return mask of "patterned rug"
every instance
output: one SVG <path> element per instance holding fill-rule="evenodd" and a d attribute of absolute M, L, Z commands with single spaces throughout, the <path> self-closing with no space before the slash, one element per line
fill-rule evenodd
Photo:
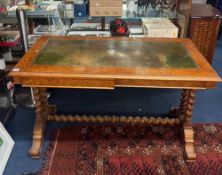
<path fill-rule="evenodd" d="M 98 126 L 76 127 L 68 127 L 55 131 L 52 135 L 52 140 L 46 156 L 46 162 L 40 173 L 42 175 L 127 175 L 222 175 L 222 124 L 194 124 L 195 136 L 195 147 L 197 155 L 197 159 L 196 162 L 189 163 L 185 162 L 183 155 L 182 140 L 182 136 L 180 132 L 179 126 L 170 127 L 154 126 L 127 126 L 123 125 L 115 126 Z"/>

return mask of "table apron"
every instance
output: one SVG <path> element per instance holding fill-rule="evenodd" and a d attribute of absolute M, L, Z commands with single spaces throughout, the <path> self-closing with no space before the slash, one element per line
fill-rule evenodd
<path fill-rule="evenodd" d="M 175 80 L 155 80 L 133 79 L 113 79 L 91 78 L 63 78 L 35 77 L 29 77 L 25 76 L 27 77 L 14 77 L 14 80 L 15 84 L 22 84 L 23 86 L 30 87 L 46 87 L 51 88 L 49 87 L 56 88 L 74 88 L 95 89 L 113 89 L 116 87 L 134 87 L 155 88 L 169 88 L 190 89 L 200 89 L 213 88 L 216 86 L 216 82 L 197 81 Z"/>

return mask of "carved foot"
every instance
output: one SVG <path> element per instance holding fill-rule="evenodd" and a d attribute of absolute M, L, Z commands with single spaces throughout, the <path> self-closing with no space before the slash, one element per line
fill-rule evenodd
<path fill-rule="evenodd" d="M 184 133 L 185 143 L 185 147 L 186 157 L 188 162 L 194 162 L 196 159 L 196 154 L 194 148 L 194 140 L 193 135 L 194 137 L 194 132 L 192 126 L 184 126 Z"/>
<path fill-rule="evenodd" d="M 37 120 L 36 119 L 34 128 L 33 133 L 33 141 L 32 146 L 29 151 L 29 153 L 31 157 L 36 159 L 40 157 L 39 156 L 42 145 L 43 138 L 44 126 L 45 123 L 41 120 Z"/>
<path fill-rule="evenodd" d="M 40 139 L 34 139 L 33 137 L 33 142 L 36 142 L 34 143 L 33 144 L 31 148 L 30 147 L 29 153 L 30 157 L 34 159 L 39 159 L 42 145 L 42 141 L 38 140 Z"/>

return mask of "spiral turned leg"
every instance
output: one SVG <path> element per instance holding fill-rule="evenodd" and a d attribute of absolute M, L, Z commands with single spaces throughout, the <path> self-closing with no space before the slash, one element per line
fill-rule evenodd
<path fill-rule="evenodd" d="M 180 103 L 178 107 L 172 107 L 170 110 L 170 116 L 178 118 L 180 118 L 180 121 L 183 121 L 184 116 L 183 115 L 185 108 L 187 97 L 187 92 L 186 90 L 182 90 L 181 95 Z"/>
<path fill-rule="evenodd" d="M 186 106 L 189 95 L 189 90 L 183 90 L 181 94 L 180 104 L 178 110 L 178 114 L 180 118 L 181 121 L 184 121 L 184 116 L 185 118 L 184 113 L 185 115 Z"/>
<path fill-rule="evenodd" d="M 44 133 L 44 129 L 48 113 L 48 104 L 47 97 L 46 88 L 33 88 L 33 94 L 35 102 L 35 108 L 36 106 L 35 113 L 36 117 L 33 132 L 33 139 L 32 146 L 29 151 L 30 156 L 33 158 L 39 158 L 40 153 L 42 145 Z"/>
<path fill-rule="evenodd" d="M 194 132 L 192 126 L 192 114 L 195 98 L 195 90 L 183 90 L 181 102 L 180 107 L 180 118 L 182 119 L 185 143 L 185 149 L 186 153 L 187 161 L 195 161 L 196 157 L 196 154 L 194 148 Z"/>

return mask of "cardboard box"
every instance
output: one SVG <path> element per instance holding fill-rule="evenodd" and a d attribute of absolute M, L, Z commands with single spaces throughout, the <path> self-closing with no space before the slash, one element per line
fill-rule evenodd
<path fill-rule="evenodd" d="M 123 4 L 122 0 L 94 0 L 90 0 L 90 16 L 122 16 L 122 9 Z"/>
<path fill-rule="evenodd" d="M 119 7 L 90 7 L 90 16 L 122 16 L 122 6 L 121 8 Z"/>
<path fill-rule="evenodd" d="M 155 18 L 149 17 L 151 18 L 148 17 L 146 18 L 141 18 L 142 24 L 142 25 L 149 24 L 157 24 L 158 25 L 162 23 L 171 23 L 171 21 L 167 18 Z"/>
<path fill-rule="evenodd" d="M 123 2 L 120 0 L 111 0 L 113 1 L 109 0 L 90 0 L 90 7 L 122 7 Z"/>
<path fill-rule="evenodd" d="M 152 18 L 148 19 L 148 18 L 146 19 L 142 19 L 142 21 L 144 28 L 144 35 L 148 37 L 155 37 L 172 38 L 177 38 L 178 36 L 178 27 L 172 23 L 169 19 L 165 18 L 163 19 L 159 18 L 159 19 Z"/>

